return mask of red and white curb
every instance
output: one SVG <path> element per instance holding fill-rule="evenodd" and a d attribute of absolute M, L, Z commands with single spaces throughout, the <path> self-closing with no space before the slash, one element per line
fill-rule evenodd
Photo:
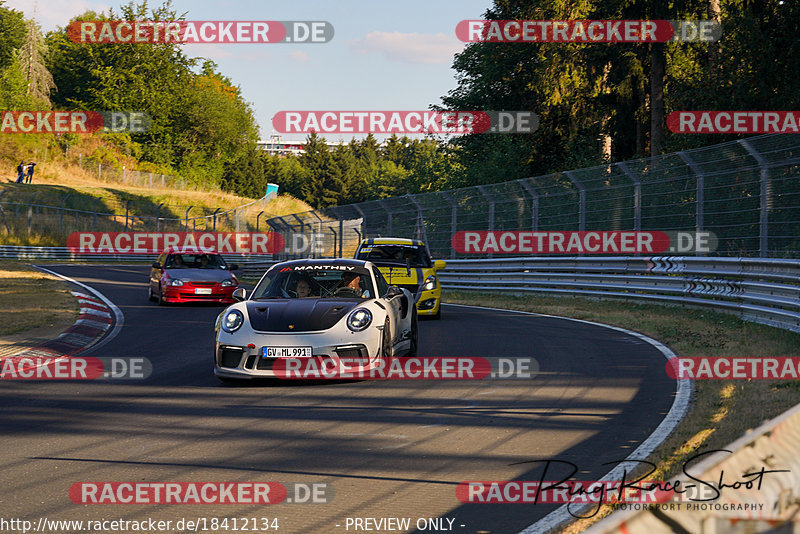
<path fill-rule="evenodd" d="M 13 357 L 25 357 L 58 358 L 72 356 L 91 347 L 97 347 L 106 343 L 118 333 L 124 322 L 124 318 L 120 309 L 98 291 L 82 283 L 40 266 L 33 267 L 53 275 L 79 287 L 85 291 L 71 291 L 72 295 L 76 297 L 80 305 L 79 316 L 75 323 L 63 332 L 56 338 L 42 343 L 14 354 Z"/>

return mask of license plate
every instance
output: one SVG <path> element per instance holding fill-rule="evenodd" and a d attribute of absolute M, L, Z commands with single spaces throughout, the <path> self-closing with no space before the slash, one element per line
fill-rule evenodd
<path fill-rule="evenodd" d="M 312 347 L 262 347 L 262 358 L 280 358 L 282 357 L 287 358 L 310 357 L 312 356 Z"/>
<path fill-rule="evenodd" d="M 212 289 L 210 288 L 195 288 L 195 294 L 199 294 L 208 295 L 212 293 Z"/>

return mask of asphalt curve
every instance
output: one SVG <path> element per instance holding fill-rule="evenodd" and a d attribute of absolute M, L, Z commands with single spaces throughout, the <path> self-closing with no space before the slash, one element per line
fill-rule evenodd
<path fill-rule="evenodd" d="M 463 504 L 456 498 L 456 485 L 465 480 L 540 480 L 545 459 L 567 460 L 580 467 L 575 480 L 597 480 L 611 469 L 606 463 L 626 458 L 661 422 L 674 400 L 675 382 L 666 376 L 664 356 L 651 345 L 631 335 L 603 327 L 556 318 L 474 308 L 445 307 L 442 321 L 420 321 L 420 356 L 533 357 L 539 362 L 540 372 L 530 380 L 432 381 L 372 381 L 314 384 L 271 382 L 241 387 L 222 384 L 212 374 L 213 321 L 222 308 L 214 306 L 157 306 L 146 299 L 147 268 L 135 266 L 61 266 L 47 267 L 99 290 L 121 309 L 126 320 L 118 335 L 104 346 L 84 355 L 108 357 L 147 357 L 154 371 L 146 380 L 113 383 L 98 381 L 5 381 L 0 388 L 0 517 L 39 520 L 155 519 L 175 522 L 182 518 L 278 518 L 279 532 L 356 532 L 354 518 L 410 518 L 411 531 L 419 518 L 451 518 L 453 532 L 518 532 L 558 507 L 540 504 Z M 72 503 L 67 492 L 74 483 L 88 481 L 169 482 L 234 481 L 326 483 L 333 487 L 334 498 L 327 504 L 227 505 L 81 505 Z M 551 467 L 548 475 L 564 474 Z"/>

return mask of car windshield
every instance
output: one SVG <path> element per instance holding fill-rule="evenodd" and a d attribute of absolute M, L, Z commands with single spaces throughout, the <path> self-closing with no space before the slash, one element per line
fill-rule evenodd
<path fill-rule="evenodd" d="M 377 264 L 390 264 L 407 265 L 411 267 L 418 267 L 431 268 L 431 261 L 425 246 L 415 245 L 379 244 L 362 246 L 357 256 L 357 259 L 371 261 Z"/>
<path fill-rule="evenodd" d="M 226 269 L 228 268 L 221 256 L 214 254 L 169 254 L 165 262 L 165 268 L 170 269 L 191 268 L 214 269 Z"/>
<path fill-rule="evenodd" d="M 364 268 L 353 266 L 314 266 L 302 265 L 297 267 L 277 266 L 270 270 L 260 282 L 253 292 L 252 300 L 280 298 L 374 298 L 376 294 L 368 271 Z"/>

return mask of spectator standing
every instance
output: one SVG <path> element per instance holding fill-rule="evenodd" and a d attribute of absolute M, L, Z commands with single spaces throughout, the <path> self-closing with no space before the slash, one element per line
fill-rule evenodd
<path fill-rule="evenodd" d="M 22 183 L 24 182 L 26 167 L 24 163 L 24 159 L 23 161 L 21 161 L 17 168 L 18 176 L 16 182 L 17 183 Z"/>
<path fill-rule="evenodd" d="M 28 164 L 27 168 L 26 183 L 31 183 L 34 172 L 34 168 L 36 164 L 36 163 L 32 161 Z"/>

